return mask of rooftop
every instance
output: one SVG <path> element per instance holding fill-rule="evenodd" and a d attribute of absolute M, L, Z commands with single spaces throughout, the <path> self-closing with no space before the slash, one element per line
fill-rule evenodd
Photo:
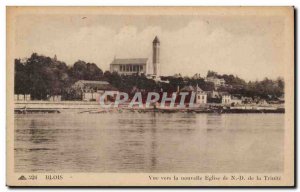
<path fill-rule="evenodd" d="M 198 86 L 194 86 L 188 85 L 190 86 L 186 86 L 181 89 L 181 91 L 190 92 L 192 91 L 197 92 L 202 92 L 203 90 L 197 85 Z"/>
<path fill-rule="evenodd" d="M 73 86 L 73 87 L 83 89 L 91 89 L 104 90 L 113 91 L 117 91 L 117 89 L 111 85 L 111 84 L 106 81 L 94 81 L 84 80 L 80 80 L 76 82 Z"/>
<path fill-rule="evenodd" d="M 122 65 L 131 64 L 146 64 L 148 60 L 148 58 L 115 58 L 112 62 L 111 64 L 114 64 L 112 65 L 117 64 L 115 65 L 124 64 Z"/>
<path fill-rule="evenodd" d="M 154 40 L 153 39 L 153 43 L 160 43 L 160 42 L 157 36 L 156 36 Z"/>

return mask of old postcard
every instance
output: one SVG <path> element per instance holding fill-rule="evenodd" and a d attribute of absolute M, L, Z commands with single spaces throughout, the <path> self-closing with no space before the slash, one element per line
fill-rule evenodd
<path fill-rule="evenodd" d="M 294 7 L 7 7 L 7 185 L 12 186 L 294 186 Z"/>

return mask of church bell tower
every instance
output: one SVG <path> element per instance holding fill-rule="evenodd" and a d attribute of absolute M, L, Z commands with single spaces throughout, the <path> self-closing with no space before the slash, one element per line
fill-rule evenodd
<path fill-rule="evenodd" d="M 158 76 L 159 76 L 159 71 L 160 73 L 159 66 L 159 62 L 160 52 L 159 54 L 160 48 L 160 42 L 157 36 L 156 36 L 153 41 L 153 60 L 152 58 L 153 64 L 153 75 Z"/>

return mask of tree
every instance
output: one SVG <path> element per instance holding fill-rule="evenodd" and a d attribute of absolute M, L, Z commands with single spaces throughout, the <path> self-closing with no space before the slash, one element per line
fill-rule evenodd
<path fill-rule="evenodd" d="M 78 61 L 74 63 L 74 65 L 70 68 L 70 72 L 69 73 L 74 81 L 83 80 L 101 80 L 103 77 L 103 71 L 100 69 L 99 69 L 97 65 L 93 63 L 87 63 L 84 61 L 78 60 Z"/>
<path fill-rule="evenodd" d="M 38 55 L 37 53 L 33 53 L 30 58 L 25 61 L 25 63 L 21 63 L 20 60 L 15 60 L 15 93 L 31 94 L 32 99 L 47 99 L 48 96 L 60 94 L 62 93 L 62 91 L 68 83 L 69 79 L 67 72 L 68 68 L 65 63 L 53 59 L 49 57 Z"/>
<path fill-rule="evenodd" d="M 15 75 L 14 86 L 15 94 L 28 94 L 29 92 L 30 87 L 29 86 L 29 78 L 26 72 L 26 68 L 23 63 L 22 64 L 20 59 L 15 59 Z"/>
<path fill-rule="evenodd" d="M 210 70 L 208 70 L 207 75 L 207 77 L 214 77 L 218 76 L 218 73 Z"/>
<path fill-rule="evenodd" d="M 32 99 L 45 99 L 49 96 L 61 94 L 63 98 L 72 100 L 80 98 L 72 89 L 72 85 L 79 80 L 102 80 L 107 81 L 122 92 L 131 93 L 134 88 L 145 93 L 152 91 L 159 92 L 162 90 L 169 93 L 177 91 L 187 85 L 198 86 L 205 91 L 209 91 L 214 90 L 214 84 L 206 81 L 198 75 L 195 75 L 193 79 L 187 76 L 183 77 L 179 74 L 172 76 L 161 77 L 162 80 L 169 81 L 169 83 L 157 82 L 152 79 L 147 78 L 144 74 L 124 75 L 120 75 L 116 72 L 112 73 L 108 71 L 103 72 L 95 63 L 86 63 L 85 61 L 79 60 L 72 65 L 74 66 L 68 66 L 63 62 L 56 59 L 34 53 L 27 60 L 23 62 L 19 59 L 15 59 L 15 83 L 14 88 L 16 94 L 31 94 Z M 284 94 L 284 79 L 280 77 L 275 80 L 273 80 L 266 78 L 262 81 L 248 82 L 238 77 L 231 74 L 225 74 L 221 75 L 213 71 L 208 71 L 207 77 L 223 78 L 228 86 L 219 88 L 220 91 L 226 91 L 232 94 L 238 94 L 250 97 L 259 97 L 267 99 L 272 99 L 280 97 Z"/>

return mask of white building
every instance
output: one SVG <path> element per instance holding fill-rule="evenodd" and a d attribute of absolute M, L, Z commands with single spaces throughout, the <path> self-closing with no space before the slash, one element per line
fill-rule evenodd
<path fill-rule="evenodd" d="M 61 101 L 61 95 L 51 95 L 53 96 L 48 96 L 48 100 L 51 101 Z"/>
<path fill-rule="evenodd" d="M 120 74 L 126 75 L 141 74 L 148 74 L 147 66 L 149 65 L 150 60 L 147 58 L 139 58 L 123 59 L 119 59 L 115 58 L 110 65 L 110 71 L 113 72 L 117 72 Z"/>
<path fill-rule="evenodd" d="M 29 94 L 15 94 L 14 96 L 14 100 L 17 101 L 30 101 L 31 99 L 31 95 Z"/>
<path fill-rule="evenodd" d="M 199 104 L 206 104 L 207 102 L 207 93 L 202 90 L 202 89 L 198 87 L 198 84 L 196 87 L 196 103 Z"/>
<path fill-rule="evenodd" d="M 160 76 L 160 42 L 157 36 L 153 39 L 152 46 L 152 58 L 116 58 L 111 62 L 110 67 L 110 72 L 116 72 L 122 75 L 123 75 L 144 74 L 151 77 L 156 78 Z"/>
<path fill-rule="evenodd" d="M 241 99 L 243 103 L 248 104 L 252 103 L 253 101 L 254 100 L 250 97 L 243 96 Z"/>
<path fill-rule="evenodd" d="M 222 104 L 226 105 L 230 105 L 231 103 L 231 95 L 227 94 L 223 94 L 225 95 L 222 95 Z"/>
<path fill-rule="evenodd" d="M 237 105 L 241 105 L 242 103 L 242 99 L 240 99 L 236 97 L 232 96 L 229 94 L 226 94 L 222 95 L 222 104 L 227 105 L 232 105 L 230 104 Z"/>
<path fill-rule="evenodd" d="M 225 80 L 221 78 L 213 77 L 207 77 L 206 76 L 205 81 L 213 83 L 215 86 L 216 87 L 226 86 L 225 85 Z"/>

